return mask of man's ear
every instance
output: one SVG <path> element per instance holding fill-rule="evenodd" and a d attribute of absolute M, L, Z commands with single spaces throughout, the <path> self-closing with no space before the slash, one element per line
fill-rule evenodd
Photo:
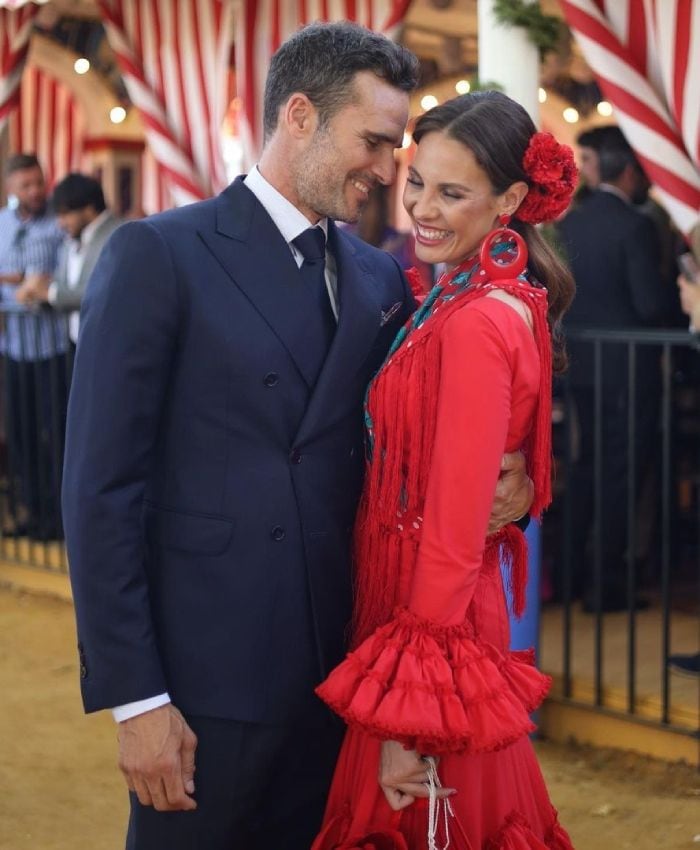
<path fill-rule="evenodd" d="M 318 114 L 314 106 L 306 95 L 300 92 L 295 92 L 289 98 L 285 104 L 281 107 L 279 123 L 283 124 L 290 135 L 294 138 L 300 140 L 310 137 L 315 131 L 318 124 Z"/>

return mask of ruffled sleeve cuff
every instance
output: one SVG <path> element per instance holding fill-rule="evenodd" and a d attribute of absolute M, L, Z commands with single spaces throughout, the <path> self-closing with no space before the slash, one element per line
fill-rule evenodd
<path fill-rule="evenodd" d="M 401 741 L 404 745 L 421 753 L 482 752 L 501 749 L 535 729 L 528 715 L 543 701 L 552 681 L 533 666 L 534 654 L 521 652 L 501 653 L 492 645 L 475 640 L 470 625 L 445 627 L 420 619 L 406 609 L 397 609 L 393 620 L 376 631 L 342 662 L 317 689 L 317 694 L 350 725 L 357 726 L 376 737 Z"/>

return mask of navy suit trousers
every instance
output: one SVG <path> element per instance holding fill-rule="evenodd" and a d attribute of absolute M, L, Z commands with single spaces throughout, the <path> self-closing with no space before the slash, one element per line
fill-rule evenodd
<path fill-rule="evenodd" d="M 199 739 L 196 753 L 195 798 L 199 807 L 193 812 L 160 812 L 140 804 L 132 793 L 126 850 L 283 850 L 308 850 L 320 826 L 327 794 L 345 726 L 329 714 L 326 723 L 313 729 L 257 724 L 190 716 L 185 718 Z"/>

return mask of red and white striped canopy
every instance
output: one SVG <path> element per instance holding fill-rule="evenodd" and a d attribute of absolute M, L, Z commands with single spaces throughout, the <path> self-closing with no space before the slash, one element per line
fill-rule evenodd
<path fill-rule="evenodd" d="M 562 0 L 563 10 L 586 59 L 596 76 L 602 91 L 615 108 L 616 119 L 679 228 L 687 234 L 697 222 L 700 214 L 700 0 Z"/>
<path fill-rule="evenodd" d="M 404 17 L 411 0 L 250 0 L 240 5 L 240 15 L 236 28 L 236 54 L 237 88 L 243 103 L 242 133 L 245 152 L 244 160 L 247 168 L 256 162 L 262 145 L 262 113 L 264 86 L 270 59 L 281 43 L 300 27 L 310 22 L 350 20 L 391 36 Z"/>
<path fill-rule="evenodd" d="M 51 1 L 49 0 L 0 0 L 0 8 L 16 9 L 30 4 L 41 5 Z"/>
<path fill-rule="evenodd" d="M 25 5 L 25 0 L 21 3 L 11 4 L 9 0 L 0 0 L 0 133 L 8 121 L 10 113 L 19 105 L 20 89 L 20 82 L 27 58 L 33 19 L 39 7 L 33 5 Z M 24 5 L 24 9 L 14 9 L 19 5 Z"/>
<path fill-rule="evenodd" d="M 230 0 L 98 0 L 109 42 L 116 55 L 130 98 L 139 111 L 144 124 L 147 142 L 174 203 L 180 204 L 202 199 L 223 188 L 226 182 L 220 140 L 220 130 L 227 101 L 230 50 L 233 36 L 232 7 Z"/>
<path fill-rule="evenodd" d="M 144 122 L 149 154 L 147 160 L 155 165 L 155 181 L 146 181 L 153 189 L 147 211 L 204 198 L 221 189 L 226 183 L 220 140 L 220 128 L 227 103 L 229 58 L 233 39 L 233 0 L 97 0 L 111 47 L 115 52 L 130 97 Z M 243 133 L 248 165 L 256 160 L 262 143 L 262 98 L 269 59 L 282 41 L 303 24 L 317 20 L 352 20 L 390 35 L 405 14 L 411 0 L 248 0 L 237 5 L 236 42 L 239 91 L 243 101 Z M 27 0 L 0 0 L 0 130 L 4 117 L 18 104 L 19 82 L 26 57 L 31 20 L 38 7 Z"/>
<path fill-rule="evenodd" d="M 10 151 L 15 152 L 35 152 L 42 165 L 48 186 L 52 186 L 70 171 L 80 171 L 84 168 L 83 149 L 85 123 L 83 109 L 65 85 L 39 69 L 29 66 L 23 74 L 20 101 L 18 107 L 10 117 Z"/>

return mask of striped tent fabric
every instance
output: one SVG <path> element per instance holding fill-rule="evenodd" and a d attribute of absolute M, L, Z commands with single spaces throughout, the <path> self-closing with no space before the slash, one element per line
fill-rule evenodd
<path fill-rule="evenodd" d="M 21 4 L 0 0 L 0 133 L 4 129 L 10 115 L 19 103 L 21 78 L 26 63 L 33 20 L 39 8 L 33 4 Z"/>
<path fill-rule="evenodd" d="M 66 86 L 38 68 L 29 65 L 25 70 L 22 80 L 21 96 L 18 108 L 10 117 L 9 130 L 9 146 L 11 152 L 35 152 L 43 166 L 47 182 L 50 188 L 70 171 L 84 170 L 83 147 L 85 123 L 83 109 Z"/>
<path fill-rule="evenodd" d="M 249 0 L 241 3 L 236 28 L 236 64 L 238 92 L 243 104 L 243 117 L 241 128 L 245 166 L 249 167 L 257 161 L 262 145 L 262 109 L 265 80 L 270 59 L 281 43 L 301 26 L 316 21 L 331 21 L 350 20 L 393 37 L 408 9 L 411 0 Z"/>
<path fill-rule="evenodd" d="M 700 0 L 562 0 L 563 11 L 586 60 L 594 72 L 605 97 L 615 108 L 618 122 L 679 229 L 687 234 L 698 221 L 700 213 Z"/>
<path fill-rule="evenodd" d="M 115 53 L 130 97 L 142 117 L 150 156 L 145 165 L 154 162 L 161 185 L 153 192 L 154 168 L 148 168 L 145 176 L 150 198 L 145 204 L 150 211 L 173 204 L 180 205 L 205 198 L 225 187 L 226 179 L 220 141 L 222 121 L 227 103 L 228 71 L 233 34 L 233 4 L 228 0 L 98 0 L 109 43 Z"/>

